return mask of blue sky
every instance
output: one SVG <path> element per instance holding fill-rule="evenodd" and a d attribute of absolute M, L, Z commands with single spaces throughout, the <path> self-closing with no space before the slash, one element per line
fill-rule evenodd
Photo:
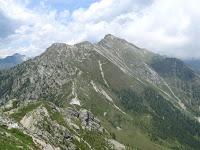
<path fill-rule="evenodd" d="M 17 52 L 23 54 L 30 56 L 35 56 L 40 54 L 54 42 L 63 42 L 71 44 L 87 40 L 92 42 L 96 42 L 103 38 L 105 34 L 113 34 L 119 37 L 124 38 L 140 47 L 165 55 L 182 58 L 189 58 L 193 57 L 200 58 L 200 43 L 196 40 L 200 38 L 200 11 L 200 1 L 194 0 L 142 0 L 0 0 L 0 58 Z"/>
<path fill-rule="evenodd" d="M 87 8 L 93 3 L 99 1 L 97 0 L 45 0 L 47 1 L 43 1 L 45 5 L 48 5 L 51 9 L 55 9 L 59 11 L 62 11 L 68 9 L 66 10 L 73 11 L 79 8 Z M 28 4 L 28 8 L 33 9 L 34 7 L 38 7 L 40 5 L 41 1 L 42 0 L 30 0 L 32 1 Z"/>

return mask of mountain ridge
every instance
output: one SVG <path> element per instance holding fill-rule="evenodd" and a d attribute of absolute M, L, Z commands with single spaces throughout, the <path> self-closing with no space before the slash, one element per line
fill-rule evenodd
<path fill-rule="evenodd" d="M 200 142 L 197 137 L 200 137 L 200 124 L 198 120 L 200 113 L 198 109 L 200 96 L 197 90 L 200 84 L 200 78 L 190 69 L 183 63 L 177 59 L 167 58 L 140 48 L 124 40 L 109 34 L 104 37 L 100 42 L 93 44 L 87 41 L 72 45 L 68 45 L 64 43 L 54 43 L 42 54 L 33 59 L 26 61 L 19 65 L 5 72 L 0 72 L 0 100 L 2 104 L 3 113 L 10 118 L 14 118 L 16 123 L 23 126 L 22 130 L 27 129 L 28 133 L 26 133 L 36 140 L 40 134 L 33 135 L 33 128 L 40 132 L 42 128 L 46 133 L 39 139 L 55 148 L 60 146 L 66 147 L 67 142 L 72 149 L 81 145 L 91 149 L 111 149 L 106 139 L 118 141 L 118 146 L 121 144 L 122 149 L 198 149 Z M 62 132 L 69 129 L 70 137 L 77 139 L 84 139 L 86 142 L 68 139 L 64 144 L 50 138 L 49 134 L 58 134 L 60 140 L 63 138 Z M 27 121 L 28 116 L 34 116 L 39 113 L 43 117 L 32 121 L 36 123 L 42 120 L 51 125 L 42 124 L 39 128 L 36 124 L 29 124 Z M 106 130 L 99 135 L 97 130 L 91 132 L 88 129 L 99 126 Z M 58 124 L 58 133 L 52 131 L 53 125 L 52 120 Z M 4 107 L 11 101 L 14 107 L 10 107 L 5 111 Z M 60 120 L 52 119 L 51 115 L 58 115 Z M 80 114 L 90 121 L 85 124 Z M 105 145 L 105 147 L 97 147 L 102 141 Z M 94 137 L 99 137 L 101 141 L 95 140 Z M 71 117 L 71 113 L 74 115 L 77 117 Z M 35 101 L 39 105 L 34 105 Z M 47 143 L 49 139 L 52 143 Z M 70 112 L 70 115 L 64 112 Z M 145 143 L 138 141 L 143 141 L 144 139 Z M 64 129 L 60 125 L 65 127 Z M 66 121 L 71 120 L 71 122 Z"/>

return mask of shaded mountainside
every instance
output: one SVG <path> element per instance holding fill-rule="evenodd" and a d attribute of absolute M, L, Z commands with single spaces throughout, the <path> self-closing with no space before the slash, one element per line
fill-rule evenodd
<path fill-rule="evenodd" d="M 0 70 L 9 69 L 19 64 L 28 59 L 25 55 L 22 55 L 17 53 L 11 56 L 8 56 L 5 58 L 0 59 Z"/>
<path fill-rule="evenodd" d="M 200 89 L 200 79 L 199 75 L 180 60 L 179 60 L 175 58 L 169 58 L 159 59 L 155 58 L 155 59 L 151 64 L 152 68 L 153 68 L 159 73 L 161 77 L 163 77 L 172 90 L 178 101 L 182 103 L 179 104 L 182 105 L 183 109 L 189 110 L 190 111 L 194 114 L 198 116 L 200 115 L 200 103 L 199 99 L 200 95 L 199 91 Z"/>
<path fill-rule="evenodd" d="M 190 59 L 186 60 L 182 60 L 192 68 L 198 72 L 200 72 L 200 60 L 198 59 Z"/>
<path fill-rule="evenodd" d="M 199 149 L 200 145 L 200 119 L 199 100 L 200 96 L 198 93 L 200 79 L 198 75 L 181 61 L 177 59 L 163 57 L 136 46 L 124 40 L 111 35 L 106 35 L 104 39 L 95 44 L 88 42 L 84 42 L 73 45 L 69 45 L 62 43 L 56 43 L 49 47 L 46 52 L 32 60 L 29 60 L 7 71 L 0 72 L 0 100 L 2 105 L 3 118 L 9 118 L 2 123 L 4 132 L 11 132 L 6 127 L 10 126 L 9 121 L 12 120 L 12 125 L 17 124 L 17 130 L 26 132 L 24 136 L 28 136 L 34 139 L 25 146 L 38 147 L 43 150 L 45 146 L 49 146 L 53 149 L 59 148 L 64 149 L 137 149 L 151 150 L 170 149 Z M 70 135 L 65 140 L 65 132 Z M 35 117 L 39 114 L 44 114 L 39 117 Z M 8 105 L 11 103 L 12 107 Z"/>

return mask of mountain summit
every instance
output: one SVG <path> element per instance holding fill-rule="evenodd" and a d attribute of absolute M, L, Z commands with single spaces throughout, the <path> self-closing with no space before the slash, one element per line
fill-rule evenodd
<path fill-rule="evenodd" d="M 15 148 L 19 147 L 35 149 L 68 149 L 72 150 L 79 149 L 86 150 L 90 149 L 95 150 L 114 149 L 118 150 L 131 149 L 157 150 L 176 149 L 185 149 L 198 150 L 200 146 L 200 99 L 199 91 L 200 85 L 200 76 L 178 59 L 165 57 L 140 48 L 125 40 L 109 34 L 104 37 L 101 41 L 95 44 L 88 42 L 84 42 L 73 45 L 69 45 L 62 43 L 57 43 L 53 44 L 41 55 L 35 58 L 25 62 L 7 71 L 0 72 L 0 97 L 1 107 L 0 130 L 5 134 L 0 134 L 0 144 L 8 148 L 10 142 L 14 144 Z M 10 137 L 13 141 L 9 141 Z"/>

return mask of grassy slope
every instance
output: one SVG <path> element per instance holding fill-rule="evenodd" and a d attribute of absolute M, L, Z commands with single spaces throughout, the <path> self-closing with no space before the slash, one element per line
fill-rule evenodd
<path fill-rule="evenodd" d="M 37 150 L 38 148 L 33 142 L 32 138 L 27 135 L 26 135 L 21 131 L 17 129 L 12 129 L 8 130 L 7 127 L 3 126 L 0 126 L 0 149 L 3 150 L 19 150 L 21 149 L 28 150 L 30 149 Z"/>

